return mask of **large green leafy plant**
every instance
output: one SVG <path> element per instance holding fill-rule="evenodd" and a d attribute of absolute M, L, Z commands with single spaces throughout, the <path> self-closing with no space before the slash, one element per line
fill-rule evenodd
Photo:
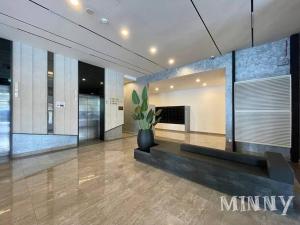
<path fill-rule="evenodd" d="M 135 90 L 133 90 L 132 95 L 132 101 L 135 108 L 134 109 L 134 113 L 132 114 L 132 118 L 137 121 L 138 121 L 139 129 L 145 130 L 150 129 L 152 129 L 161 119 L 162 118 L 158 116 L 161 114 L 162 110 L 158 110 L 156 113 L 153 109 L 148 110 L 149 107 L 148 102 L 148 95 L 146 86 L 145 85 L 142 92 L 141 99 Z"/>

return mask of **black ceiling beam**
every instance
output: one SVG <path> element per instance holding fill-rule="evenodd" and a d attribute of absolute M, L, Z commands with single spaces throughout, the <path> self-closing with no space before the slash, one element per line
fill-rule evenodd
<path fill-rule="evenodd" d="M 205 27 L 205 28 L 214 44 L 220 55 L 222 55 L 222 54 L 217 44 L 211 34 L 211 33 L 208 28 L 201 15 L 196 6 L 197 5 L 195 5 L 193 0 L 190 0 L 192 4 L 200 19 Z"/>
<path fill-rule="evenodd" d="M 50 9 L 37 2 L 32 0 L 27 0 L 30 2 L 43 9 L 48 11 L 57 16 L 73 24 L 78 26 L 83 29 L 109 42 L 137 56 L 146 60 L 151 63 L 161 68 L 166 69 L 168 69 L 167 68 L 157 63 L 150 59 L 149 59 L 142 55 L 134 51 L 129 49 L 114 41 L 102 35 L 95 31 L 72 20 Z"/>

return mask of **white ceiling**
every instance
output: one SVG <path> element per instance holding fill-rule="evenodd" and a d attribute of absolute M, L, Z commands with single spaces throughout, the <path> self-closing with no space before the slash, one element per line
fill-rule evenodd
<path fill-rule="evenodd" d="M 133 0 L 81 0 L 81 7 L 77 9 L 71 7 L 68 0 L 34 0 L 35 4 L 29 0 L 0 0 L 0 37 L 27 42 L 35 46 L 69 55 L 91 64 L 117 69 L 129 75 L 137 77 L 156 72 L 169 68 L 168 61 L 170 57 L 175 59 L 174 67 L 186 64 L 209 57 L 213 55 L 218 56 L 219 52 L 190 0 L 153 0 L 149 1 Z M 251 18 L 250 14 L 251 8 L 251 0 L 194 0 L 195 5 L 221 53 L 224 54 L 230 51 L 251 46 Z M 279 39 L 300 31 L 300 0 L 254 0 L 254 44 L 258 44 Z M 127 27 L 131 33 L 128 39 L 123 39 L 120 34 L 121 27 Z M 148 50 L 153 44 L 159 50 L 155 56 L 151 55 Z M 107 17 L 110 22 L 107 26 L 99 22 L 101 17 Z M 94 9 L 94 15 L 90 15 L 85 12 L 86 8 Z"/>
<path fill-rule="evenodd" d="M 225 89 L 225 70 L 223 69 L 217 69 L 219 70 L 215 70 L 203 72 L 187 75 L 159 81 L 153 82 L 149 84 L 149 93 L 152 94 L 157 94 L 174 91 L 190 89 L 207 88 L 207 87 L 218 86 L 222 85 Z M 172 90 L 170 87 L 172 84 L 174 87 Z M 197 79 L 200 79 L 200 82 L 196 82 Z M 203 86 L 204 83 L 206 83 L 206 86 Z M 159 90 L 155 90 L 157 87 Z"/>

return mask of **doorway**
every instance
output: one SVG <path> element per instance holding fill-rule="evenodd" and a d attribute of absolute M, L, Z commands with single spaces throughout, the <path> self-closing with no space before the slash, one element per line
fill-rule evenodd
<path fill-rule="evenodd" d="M 78 134 L 79 144 L 93 143 L 95 142 L 104 140 L 104 86 L 105 88 L 104 79 L 104 70 L 103 68 L 88 64 L 83 62 L 79 62 L 79 83 L 79 97 L 78 101 L 79 107 L 79 113 Z"/>

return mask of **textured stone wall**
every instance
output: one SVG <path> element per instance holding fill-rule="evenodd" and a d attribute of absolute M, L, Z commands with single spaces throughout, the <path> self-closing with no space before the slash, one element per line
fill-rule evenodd
<path fill-rule="evenodd" d="M 284 75 L 290 74 L 290 42 L 288 38 L 277 41 L 269 43 L 252 48 L 236 51 L 236 81 L 240 81 L 253 79 L 264 78 L 273 76 Z"/>

